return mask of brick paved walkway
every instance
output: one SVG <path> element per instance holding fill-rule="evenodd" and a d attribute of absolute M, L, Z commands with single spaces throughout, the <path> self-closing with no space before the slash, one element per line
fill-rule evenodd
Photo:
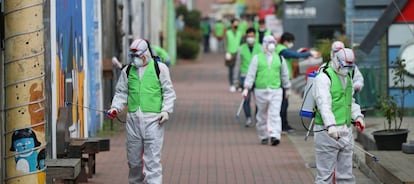
<path fill-rule="evenodd" d="M 305 167 L 305 163 L 287 136 L 283 135 L 280 144 L 276 147 L 260 145 L 255 128 L 244 128 L 244 114 L 242 114 L 241 122 L 237 121 L 235 117 L 236 110 L 241 100 L 241 93 L 230 93 L 228 89 L 227 70 L 224 66 L 221 55 L 206 55 L 196 62 L 181 61 L 170 70 L 177 95 L 175 112 L 166 126 L 162 163 L 163 163 L 164 184 L 276 184 L 292 184 L 313 183 L 313 177 L 310 171 Z M 125 135 L 123 131 L 116 136 L 111 137 L 111 151 L 99 153 L 97 157 L 97 171 L 93 178 L 89 179 L 89 183 L 114 183 L 118 184 L 127 183 L 128 172 L 125 149 Z"/>

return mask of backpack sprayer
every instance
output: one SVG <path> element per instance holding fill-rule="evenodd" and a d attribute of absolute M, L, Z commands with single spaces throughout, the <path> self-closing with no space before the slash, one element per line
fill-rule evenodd
<path fill-rule="evenodd" d="M 324 131 L 325 129 L 320 130 L 316 131 L 312 131 L 314 124 L 314 119 L 316 106 L 314 98 L 311 91 L 312 91 L 313 85 L 313 81 L 317 74 L 316 70 L 313 72 L 308 74 L 307 84 L 306 84 L 304 92 L 304 98 L 301 109 L 299 114 L 303 119 L 303 117 L 307 118 L 311 118 L 310 126 L 306 127 L 302 118 L 302 124 L 305 128 L 307 131 L 306 135 L 304 140 L 307 141 L 307 139 L 311 131 L 314 133 Z M 360 147 L 354 144 L 354 147 L 366 154 L 372 158 L 374 162 L 379 162 L 379 158 Z M 345 141 L 349 144 L 352 144 L 347 141 Z"/>
<path fill-rule="evenodd" d="M 306 142 L 309 135 L 313 128 L 314 124 L 315 109 L 316 109 L 315 101 L 311 91 L 312 91 L 313 83 L 314 78 L 316 77 L 317 73 L 316 71 L 313 72 L 308 74 L 307 82 L 305 87 L 304 94 L 304 98 L 301 109 L 299 115 L 301 116 L 302 120 L 302 124 L 307 131 L 306 135 L 305 136 L 305 140 Z M 303 121 L 303 117 L 307 118 L 311 118 L 310 126 L 306 127 Z M 320 130 L 316 132 L 323 131 L 324 130 Z"/>

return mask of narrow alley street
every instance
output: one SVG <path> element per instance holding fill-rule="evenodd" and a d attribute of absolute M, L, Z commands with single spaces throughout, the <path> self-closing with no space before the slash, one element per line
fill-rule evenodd
<path fill-rule="evenodd" d="M 235 115 L 239 104 L 242 98 L 240 93 L 232 93 L 228 91 L 227 69 L 224 65 L 221 55 L 213 54 L 206 54 L 198 61 L 194 62 L 188 61 L 180 61 L 170 70 L 177 96 L 175 112 L 166 126 L 163 155 L 163 180 L 165 184 L 209 184 L 213 183 L 232 184 L 249 184 L 256 183 L 261 184 L 282 183 L 297 184 L 313 182 L 313 177 L 293 145 L 286 136 L 282 136 L 281 144 L 275 147 L 261 145 L 256 133 L 255 127 L 244 128 L 244 113 L 238 122 Z M 127 183 L 128 172 L 125 149 L 125 134 L 123 133 L 111 138 L 111 151 L 99 153 L 97 157 L 97 174 L 87 183 Z"/>

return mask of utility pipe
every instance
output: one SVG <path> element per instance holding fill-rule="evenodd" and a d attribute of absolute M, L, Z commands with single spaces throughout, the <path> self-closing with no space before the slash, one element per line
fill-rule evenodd
<path fill-rule="evenodd" d="M 46 183 L 44 160 L 45 158 L 45 149 L 46 145 L 45 136 L 45 69 L 44 31 L 43 16 L 44 0 L 4 0 L 5 37 L 4 40 L 5 44 L 4 77 L 5 104 L 3 109 L 5 116 L 4 134 L 5 146 L 4 152 L 5 176 L 3 183 L 11 184 L 18 183 Z"/>

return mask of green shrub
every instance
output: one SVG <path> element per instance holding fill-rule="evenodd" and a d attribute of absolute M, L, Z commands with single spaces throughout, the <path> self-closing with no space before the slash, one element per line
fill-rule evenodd
<path fill-rule="evenodd" d="M 191 28 L 198 30 L 200 30 L 201 15 L 200 11 L 196 10 L 192 10 L 191 12 L 190 10 L 184 18 L 184 20 L 186 27 Z"/>
<path fill-rule="evenodd" d="M 195 59 L 197 56 L 199 52 L 199 42 L 193 40 L 187 39 L 183 39 L 182 41 L 181 39 L 181 43 L 177 48 L 177 53 L 180 58 L 189 59 Z"/>
<path fill-rule="evenodd" d="M 185 59 L 195 59 L 197 56 L 200 49 L 200 45 L 202 38 L 200 27 L 201 15 L 200 11 L 196 10 L 188 11 L 185 5 L 181 5 L 176 8 L 176 12 L 177 16 L 183 15 L 184 19 L 185 27 L 183 31 L 177 32 L 177 57 Z"/>
<path fill-rule="evenodd" d="M 202 31 L 191 28 L 185 28 L 184 31 L 181 31 L 177 33 L 178 38 L 182 40 L 191 40 L 199 42 L 201 42 L 202 39 L 201 32 Z"/>
<path fill-rule="evenodd" d="M 176 16 L 178 17 L 180 15 L 184 15 L 182 16 L 187 17 L 188 11 L 186 6 L 185 5 L 181 5 L 177 7 L 176 8 Z"/>
<path fill-rule="evenodd" d="M 331 46 L 331 42 L 332 44 L 331 40 L 327 39 L 321 39 L 316 41 L 318 42 L 314 45 L 316 45 L 316 49 L 320 52 L 324 62 L 330 61 L 330 56 Z"/>
<path fill-rule="evenodd" d="M 181 15 L 184 17 L 185 28 L 186 27 L 192 28 L 198 30 L 200 29 L 201 13 L 200 11 L 196 10 L 194 10 L 188 11 L 187 7 L 185 5 L 181 5 L 176 8 L 176 18 Z"/>
<path fill-rule="evenodd" d="M 331 44 L 335 41 L 342 41 L 345 45 L 345 47 L 348 47 L 347 42 L 347 40 L 345 36 L 341 36 L 331 40 L 329 39 L 321 39 L 317 40 L 315 45 L 317 50 L 318 51 L 320 52 L 324 62 L 330 61 L 331 57 L 330 59 Z"/>

